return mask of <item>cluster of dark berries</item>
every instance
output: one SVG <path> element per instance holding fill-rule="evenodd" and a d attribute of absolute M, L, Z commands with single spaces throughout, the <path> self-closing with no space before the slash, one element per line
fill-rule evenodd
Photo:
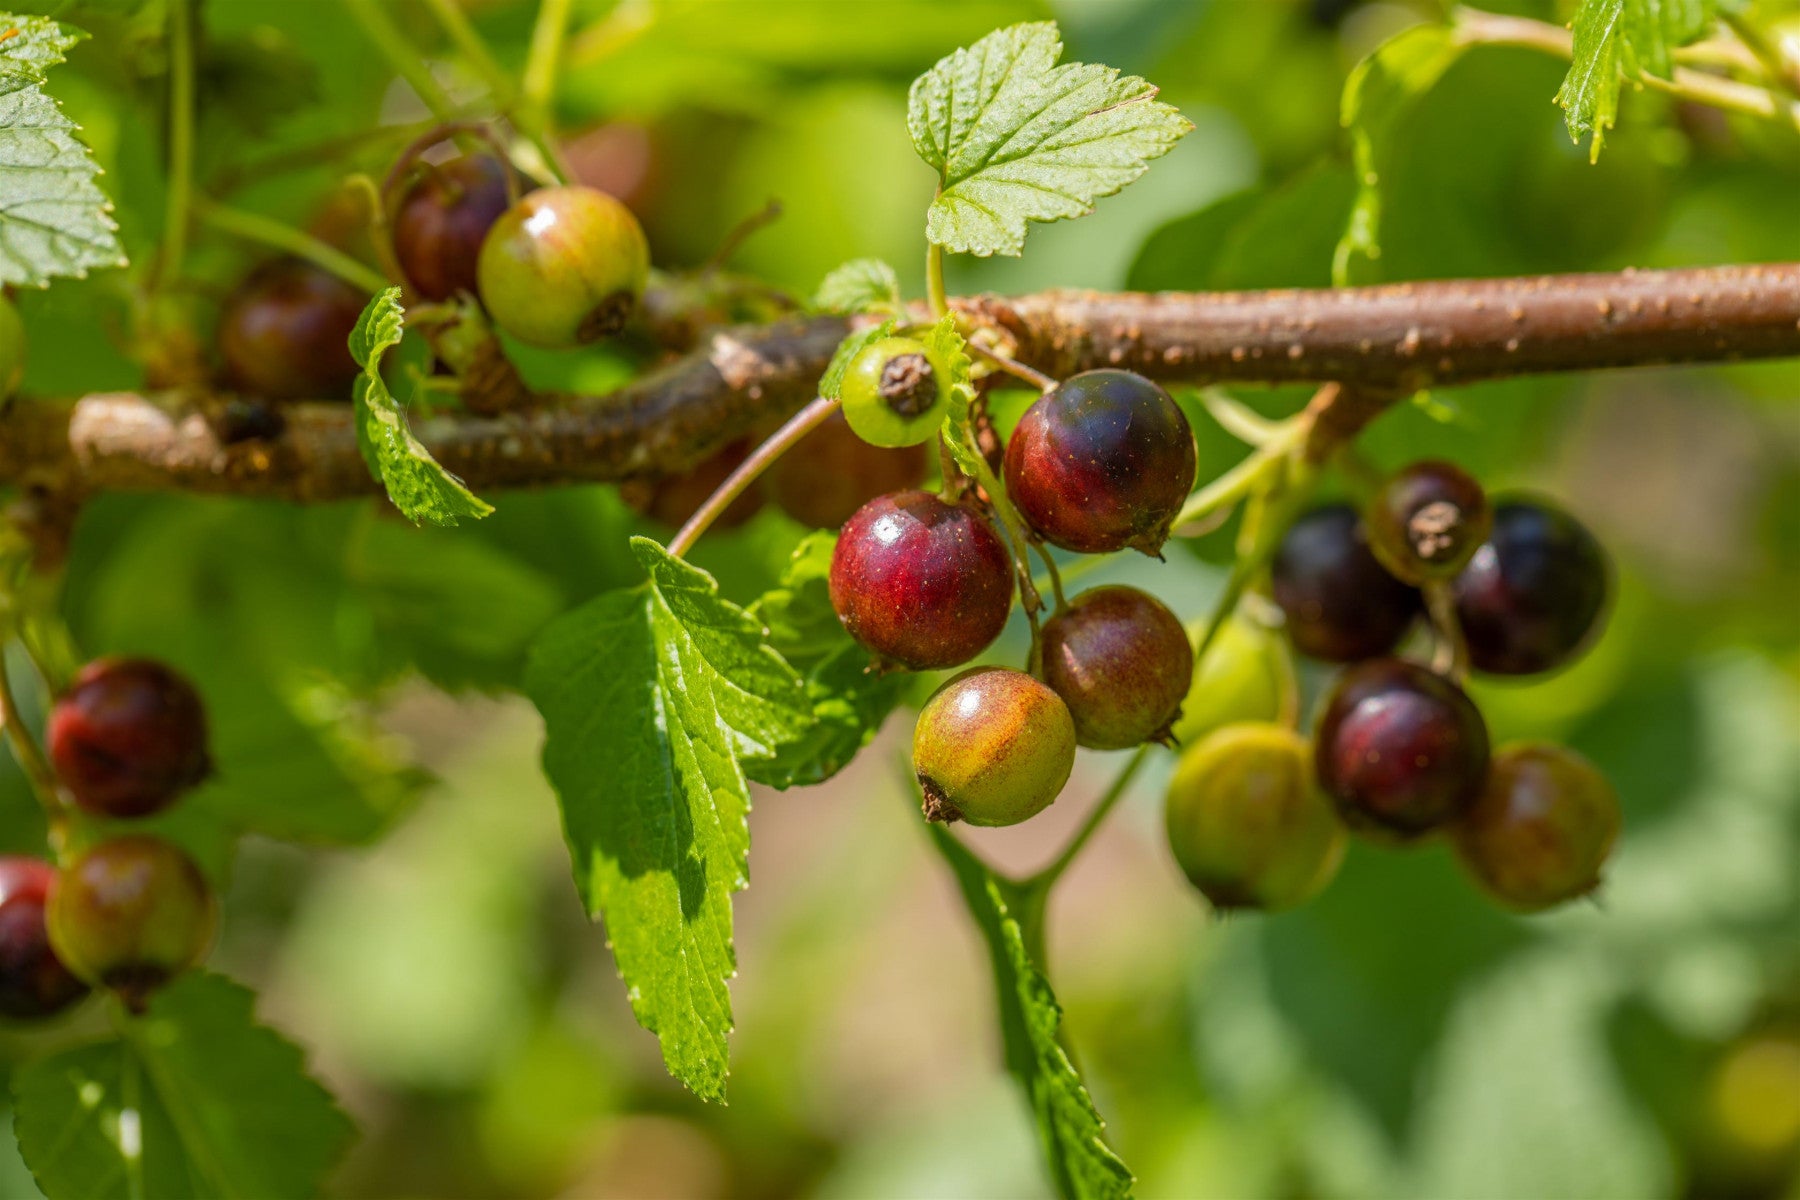
<path fill-rule="evenodd" d="M 212 940 L 217 904 L 198 866 L 179 848 L 157 837 L 126 833 L 93 842 L 59 868 L 33 858 L 0 857 L 0 1016 L 15 1019 L 43 1018 L 69 1006 L 95 985 L 112 989 L 132 1006 L 140 1006 L 150 991 L 201 960 Z M 48 751 L 61 788 L 83 813 L 104 820 L 133 820 L 163 811 L 210 773 L 204 709 L 192 685 L 163 664 L 144 659 L 105 659 L 89 664 L 54 705 L 47 729 Z"/>
<path fill-rule="evenodd" d="M 1347 664 L 1323 702 L 1310 742 L 1275 726 L 1233 725 L 1212 735 L 1185 754 L 1169 791 L 1167 823 L 1177 858 L 1195 884 L 1219 907 L 1284 908 L 1305 900 L 1329 882 L 1343 849 L 1343 828 L 1392 843 L 1444 832 L 1479 885 L 1507 908 L 1538 912 L 1595 889 L 1621 823 L 1617 796 L 1597 769 L 1566 747 L 1528 742 L 1491 751 L 1484 717 L 1457 681 L 1462 662 L 1478 673 L 1518 677 L 1555 670 L 1576 658 L 1598 633 L 1610 589 L 1606 557 L 1593 535 L 1566 512 L 1536 499 L 1504 499 L 1491 505 L 1477 481 L 1447 462 L 1420 462 L 1388 479 L 1362 513 L 1345 503 L 1320 508 L 1300 518 L 1288 531 L 1272 563 L 1272 591 L 1295 649 L 1318 660 Z M 1442 671 L 1396 656 L 1397 648 L 1423 615 L 1452 654 Z"/>
<path fill-rule="evenodd" d="M 1136 588 L 1111 586 L 1093 589 L 1060 604 L 1041 627 L 1035 673 L 999 667 L 976 667 L 949 680 L 926 702 L 914 731 L 913 758 L 929 819 L 1007 826 L 1033 816 L 1053 802 L 1071 773 L 1076 748 L 1117 749 L 1168 739 L 1194 675 L 1187 631 L 1163 603 Z M 1192 433 L 1181 410 L 1160 386 L 1129 371 L 1101 370 L 1078 374 L 1045 393 L 1029 408 L 1006 444 L 1001 464 L 1007 496 L 1034 538 L 1072 551 L 1101 553 L 1130 548 L 1157 554 L 1194 481 L 1198 463 Z M 999 637 L 1013 607 L 1017 564 L 982 493 L 954 486 L 944 496 L 910 488 L 875 496 L 843 523 L 830 574 L 830 596 L 844 628 L 886 668 L 933 670 L 966 665 Z M 921 342 L 893 337 L 869 346 L 851 363 L 843 394 L 845 418 L 860 438 L 885 447 L 915 445 L 934 434 L 942 420 L 944 373 Z"/>

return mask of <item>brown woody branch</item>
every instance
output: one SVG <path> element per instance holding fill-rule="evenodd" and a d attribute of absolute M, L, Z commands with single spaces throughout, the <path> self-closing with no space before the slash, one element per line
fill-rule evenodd
<path fill-rule="evenodd" d="M 955 302 L 971 319 L 996 331 L 1002 352 L 1054 377 L 1103 366 L 1123 366 L 1165 380 L 1279 383 L 1340 382 L 1365 400 L 1355 415 L 1358 427 L 1390 399 L 1416 389 L 1533 373 L 1800 356 L 1800 263 L 1682 270 L 1403 284 L 1359 289 L 1151 295 L 1058 291 L 1014 298 L 983 296 Z M 605 396 L 543 395 L 523 411 L 433 416 L 414 430 L 443 464 L 479 491 L 623 478 L 679 470 L 758 425 L 784 418 L 807 401 L 849 323 L 842 317 L 811 317 L 716 332 L 689 356 Z M 0 415 L 0 481 L 36 482 L 66 492 L 179 490 L 316 501 L 367 494 L 376 489 L 358 453 L 347 404 L 307 403 L 288 406 L 285 432 L 277 439 L 224 445 L 201 411 L 217 407 L 217 396 L 109 393 L 84 396 L 69 406 L 20 400 Z"/>

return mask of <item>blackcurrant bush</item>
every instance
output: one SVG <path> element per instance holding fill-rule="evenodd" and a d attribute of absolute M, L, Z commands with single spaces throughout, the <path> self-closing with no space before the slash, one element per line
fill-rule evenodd
<path fill-rule="evenodd" d="M 509 167 L 490 154 L 468 154 L 437 165 L 423 165 L 396 204 L 391 223 L 393 248 L 399 265 L 412 289 L 426 300 L 443 301 L 462 291 L 473 295 L 477 288 L 476 262 L 487 232 L 509 206 Z"/>
<path fill-rule="evenodd" d="M 522 342 L 549 349 L 572 348 L 620 331 L 644 290 L 649 272 L 649 248 L 635 216 L 623 204 L 605 193 L 582 185 L 546 188 L 526 195 L 492 223 L 476 261 L 480 298 L 496 325 Z"/>
<path fill-rule="evenodd" d="M 1131 547 L 1156 555 L 1197 476 L 1197 453 L 1191 429 L 1181 409 L 1159 385 L 1130 371 L 1103 369 L 1074 375 L 1033 403 L 1018 424 L 1005 450 L 1004 469 L 1008 494 L 1022 516 L 1045 540 L 1069 550 L 1096 553 Z"/>
<path fill-rule="evenodd" d="M 21 317 L 10 299 L 0 294 L 0 403 L 10 398 L 17 390 L 23 378 L 27 356 L 27 340 Z"/>
<path fill-rule="evenodd" d="M 159 811 L 206 777 L 210 770 L 205 713 L 200 697 L 187 680 L 161 662 L 138 658 L 106 658 L 89 663 L 53 706 L 47 725 L 47 747 L 58 777 L 80 808 L 98 815 L 119 818 L 140 817 Z"/>
<path fill-rule="evenodd" d="M 940 428 L 950 394 L 950 375 L 942 363 L 935 360 L 924 343 L 911 338 L 889 337 L 871 343 L 855 354 L 839 386 L 842 411 L 856 434 L 873 445 L 887 447 L 909 446 L 930 440 Z"/>
<path fill-rule="evenodd" d="M 671 528 L 680 528 L 745 460 L 753 446 L 746 440 L 740 440 L 702 461 L 687 472 L 650 479 L 633 480 L 621 485 L 619 494 L 636 512 Z M 764 505 L 764 493 L 753 485 L 732 501 L 714 521 L 711 528 L 718 530 L 730 529 L 748 522 Z"/>
<path fill-rule="evenodd" d="M 1451 838 L 1461 860 L 1484 889 L 1504 905 L 1525 912 L 1539 911 L 1592 892 L 1619 832 L 1621 817 L 1617 794 L 1602 772 L 1570 749 L 1543 743 L 1524 743 L 1502 748 L 1494 755 L 1485 784 L 1473 804 L 1451 828 Z"/>
<path fill-rule="evenodd" d="M 836 412 L 780 457 L 764 478 L 771 498 L 791 519 L 816 529 L 839 529 L 862 505 L 877 496 L 918 486 L 925 478 L 930 464 L 930 450 L 923 444 L 900 447 L 875 446 L 856 434 L 842 412 Z"/>
<path fill-rule="evenodd" d="M 1193 679 L 1171 731 L 1177 743 L 1190 747 L 1223 725 L 1251 721 L 1273 721 L 1298 705 L 1298 682 L 1289 645 L 1278 631 L 1250 616 L 1239 613 L 1228 617 L 1204 654 L 1197 657 Z M 1200 620 L 1189 627 L 1190 644 L 1197 646 L 1206 622 Z"/>
<path fill-rule="evenodd" d="M 1033 676 L 1008 668 L 981 667 L 964 672 L 938 688 L 920 712 L 913 739 L 913 763 L 924 797 L 924 814 L 933 821 L 964 821 L 974 826 L 1016 825 L 1041 811 L 1054 801 L 1071 774 L 1076 746 L 1074 723 L 1064 702 Z"/>
<path fill-rule="evenodd" d="M 101 842 L 85 850 L 60 872 L 49 893 L 47 909 L 51 944 L 58 955 L 78 977 L 111 988 L 135 1003 L 176 974 L 199 963 L 210 946 L 217 922 L 216 901 L 199 868 L 183 851 L 160 838 L 129 836 Z"/>
<path fill-rule="evenodd" d="M 1474 800 L 1488 767 L 1489 743 L 1485 723 L 1472 701 L 1454 683 L 1414 663 L 1390 658 L 1365 661 L 1345 670 L 1328 698 L 1314 732 L 1317 778 L 1351 828 L 1413 838 L 1456 819 Z"/>
<path fill-rule="evenodd" d="M 47 895 L 56 874 L 54 867 L 40 860 L 14 856 L 0 857 L 0 1017 L 19 1021 L 45 1018 L 67 1007 L 86 993 L 88 987 L 71 973 L 50 947 L 45 918 Z"/>
<path fill-rule="evenodd" d="M 1456 612 L 1474 669 L 1497 675 L 1535 675 L 1568 663 L 1587 647 L 1600 624 L 1610 591 L 1608 559 L 1595 537 L 1571 515 L 1547 503 L 1515 498 L 1495 505 L 1492 534 L 1453 582 Z"/>
<path fill-rule="evenodd" d="M 1315 781 L 1310 748 L 1305 739 L 1278 724 L 1251 722 L 1225 725 L 1182 754 L 1168 788 L 1165 814 L 1170 846 L 1185 875 L 1215 908 L 1279 911 L 1295 907 L 1317 894 L 1336 874 L 1346 843 L 1345 830 Z"/>
<path fill-rule="evenodd" d="M 1436 460 L 1415 462 L 1388 478 L 1368 506 L 1365 523 L 1370 546 L 1382 565 L 1394 576 L 1413 585 L 1455 577 L 1487 537 L 1492 526 L 1492 512 L 1482 485 L 1454 464 Z"/>
<path fill-rule="evenodd" d="M 879 497 L 862 506 L 844 526 L 834 549 L 828 587 L 833 605 L 850 636 L 882 659 L 916 670 L 951 667 L 967 662 L 997 638 L 1010 614 L 1014 582 L 1010 555 L 990 521 L 968 505 L 949 503 L 930 493 L 914 490 Z"/>
<path fill-rule="evenodd" d="M 247 395 L 274 400 L 348 400 L 350 387 L 360 370 L 349 352 L 348 339 L 370 297 L 342 279 L 302 259 L 284 258 L 266 263 L 252 272 L 225 300 L 217 335 L 229 385 Z"/>
<path fill-rule="evenodd" d="M 1157 599 L 1135 588 L 1113 584 L 1081 593 L 1042 626 L 1042 678 L 1068 705 L 1080 745 L 1096 749 L 1122 749 L 1167 737 L 1193 676 L 1193 653 L 1185 630 L 1173 613 Z"/>
<path fill-rule="evenodd" d="M 1396 646 L 1422 609 L 1419 593 L 1388 574 L 1371 552 L 1355 510 L 1347 504 L 1330 504 L 1298 518 L 1284 536 L 1272 563 L 1272 595 L 1285 614 L 1290 639 L 1303 655 L 1330 662 L 1350 662 L 1386 654 Z"/>

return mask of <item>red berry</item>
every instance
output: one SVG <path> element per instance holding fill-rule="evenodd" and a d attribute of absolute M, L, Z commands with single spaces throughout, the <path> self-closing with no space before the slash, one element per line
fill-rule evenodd
<path fill-rule="evenodd" d="M 300 259 L 286 258 L 267 262 L 253 272 L 225 301 L 217 336 L 229 385 L 247 394 L 273 400 L 348 400 L 350 387 L 360 370 L 350 354 L 347 342 L 369 297 L 337 276 Z"/>
<path fill-rule="evenodd" d="M 1133 587 L 1115 585 L 1092 589 L 1079 595 L 1042 627 L 1043 679 L 1066 703 L 1074 720 L 1078 744 L 1095 749 L 1124 749 L 1148 741 L 1166 739 L 1192 681 L 1195 660 L 1182 622 L 1157 599 Z"/>
<path fill-rule="evenodd" d="M 1322 788 L 1333 798 L 1343 819 L 1355 830 L 1383 831 L 1403 837 L 1419 836 L 1456 818 L 1473 802 L 1488 767 L 1489 741 L 1484 721 L 1472 701 L 1454 683 L 1414 663 L 1392 658 L 1366 661 L 1346 669 L 1328 699 L 1315 731 L 1316 770 Z"/>
<path fill-rule="evenodd" d="M 1329 662 L 1350 662 L 1386 654 L 1397 645 L 1422 608 L 1419 593 L 1388 574 L 1371 552 L 1355 510 L 1346 504 L 1333 504 L 1313 510 L 1295 521 L 1282 540 L 1272 563 L 1272 589 L 1274 598 L 1285 614 L 1290 638 L 1301 653 Z"/>
<path fill-rule="evenodd" d="M 52 708 L 47 729 L 48 751 L 59 778 L 80 807 L 97 815 L 118 818 L 143 817 L 165 808 L 183 792 L 203 780 L 210 771 L 205 714 L 201 699 L 188 681 L 165 665 L 149 659 L 111 658 L 90 662 Z"/>
<path fill-rule="evenodd" d="M 1617 796 L 1610 783 L 1592 764 L 1568 748 L 1529 742 L 1507 747 L 1495 754 L 1480 795 L 1452 828 L 1452 839 L 1462 861 L 1486 891 L 1508 907 L 1527 912 L 1543 910 L 1591 892 L 1600 883 L 1600 872 L 1619 833 L 1621 818 Z"/>
<path fill-rule="evenodd" d="M 939 688 L 922 708 L 913 737 L 913 766 L 923 794 L 923 810 L 928 820 L 987 826 L 1010 826 L 1034 816 L 1054 801 L 1071 774 L 1076 747 L 1074 726 L 1067 708 L 1054 692 L 1030 675 L 1003 667 L 979 667 L 963 672 Z"/>
<path fill-rule="evenodd" d="M 1607 557 L 1595 537 L 1571 515 L 1546 503 L 1514 499 L 1495 506 L 1492 534 L 1453 583 L 1457 614 L 1474 669 L 1502 675 L 1529 675 L 1551 670 L 1569 662 L 1586 648 L 1599 626 L 1610 592 Z"/>
<path fill-rule="evenodd" d="M 989 520 L 967 505 L 949 503 L 927 492 L 912 490 L 879 497 L 860 508 L 844 526 L 834 551 L 829 583 L 832 604 L 850 636 L 881 658 L 917 670 L 951 667 L 968 661 L 994 641 L 1007 622 L 1013 595 L 1013 566 L 1005 546 Z"/>
<path fill-rule="evenodd" d="M 59 874 L 49 893 L 47 905 L 49 935 L 59 957 L 80 977 L 120 992 L 134 1004 L 179 972 L 199 963 L 210 945 L 217 923 L 216 901 L 197 865 L 182 851 L 164 840 L 132 835 L 102 842 L 84 851 Z"/>
<path fill-rule="evenodd" d="M 57 873 L 51 865 L 29 857 L 0 856 L 0 1017 L 15 1020 L 41 1019 L 64 1009 L 87 992 L 87 986 L 75 977 L 50 947 L 45 918 L 46 897 Z"/>
<path fill-rule="evenodd" d="M 1365 523 L 1371 548 L 1385 568 L 1402 581 L 1415 585 L 1452 578 L 1468 561 L 1488 535 L 1492 522 L 1492 512 L 1481 484 L 1452 463 L 1430 460 L 1411 464 L 1388 479 L 1371 502 Z"/>
<path fill-rule="evenodd" d="M 637 512 L 671 528 L 680 528 L 744 461 L 752 448 L 750 441 L 740 440 L 704 460 L 685 473 L 646 480 L 633 480 L 620 486 L 620 496 Z M 760 488 L 752 486 L 730 503 L 711 526 L 716 530 L 730 529 L 748 522 L 763 507 L 764 495 Z"/>
<path fill-rule="evenodd" d="M 1007 445 L 1004 462 L 1007 493 L 1025 520 L 1047 541 L 1070 550 L 1097 553 L 1132 547 L 1156 555 L 1194 482 L 1198 457 L 1189 423 L 1169 394 L 1149 379 L 1123 370 L 1096 370 L 1074 375 L 1040 398 L 1024 414 Z"/>
<path fill-rule="evenodd" d="M 915 487 L 926 478 L 931 456 L 925 443 L 893 448 L 875 446 L 854 433 L 841 411 L 834 414 L 785 453 L 765 476 L 768 492 L 778 507 L 799 523 L 818 529 L 837 529 L 867 501 L 886 493 Z"/>
<path fill-rule="evenodd" d="M 488 230 L 509 206 L 507 166 L 489 154 L 464 155 L 439 165 L 424 165 L 400 199 L 392 218 L 392 239 L 396 258 L 413 290 L 426 300 L 443 301 L 460 292 L 476 294 L 476 260 Z"/>

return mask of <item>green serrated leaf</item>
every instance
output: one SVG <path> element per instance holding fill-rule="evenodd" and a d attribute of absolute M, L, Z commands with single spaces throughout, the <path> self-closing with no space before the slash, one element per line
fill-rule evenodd
<path fill-rule="evenodd" d="M 874 327 L 849 334 L 840 344 L 819 382 L 819 396 L 830 399 L 839 399 L 843 378 L 853 360 L 864 348 L 892 334 L 896 326 L 896 320 L 889 319 Z"/>
<path fill-rule="evenodd" d="M 254 1020 L 252 993 L 220 975 L 198 972 L 185 975 L 154 996 L 147 1015 L 127 1022 L 122 1035 L 29 1063 L 14 1075 L 15 1126 L 22 1155 L 46 1196 L 102 1200 L 181 1196 L 246 1198 L 314 1195 L 354 1137 L 353 1126 L 328 1093 L 306 1073 L 302 1050 Z"/>
<path fill-rule="evenodd" d="M 1673 69 L 1673 49 L 1698 39 L 1710 25 L 1718 8 L 1717 0 L 1583 0 L 1572 22 L 1573 40 L 1571 66 L 1556 96 L 1556 103 L 1563 107 L 1570 136 L 1575 142 L 1592 133 L 1590 158 L 1597 159 L 1604 143 L 1605 132 L 1615 125 L 1622 78 L 1649 74 L 1668 79 Z"/>
<path fill-rule="evenodd" d="M 78 129 L 42 89 L 49 68 L 63 61 L 65 53 L 86 35 L 43 17 L 0 16 L 0 153 L 0 283 L 43 287 L 56 277 L 85 277 L 90 269 L 125 266 L 127 261 L 111 217 L 112 204 L 94 180 L 101 170 L 88 149 L 74 136 Z"/>
<path fill-rule="evenodd" d="M 956 328 L 954 314 L 947 314 L 920 338 L 936 361 L 941 363 L 950 374 L 950 390 L 944 427 L 945 441 L 955 462 L 971 479 L 981 479 L 985 473 L 991 474 L 979 450 L 972 422 L 972 407 L 975 395 L 972 379 L 972 362 L 966 351 L 964 340 Z"/>
<path fill-rule="evenodd" d="M 1103 1123 L 1081 1078 L 1059 1039 L 1062 1011 L 1046 978 L 1030 957 L 1015 908 L 1022 898 L 1017 888 L 996 878 L 987 867 L 939 824 L 928 826 L 935 846 L 951 866 L 964 899 L 988 947 L 996 983 L 1006 1066 L 1027 1094 L 1048 1168 L 1059 1194 L 1069 1200 L 1115 1200 L 1131 1195 L 1132 1173 L 1105 1142 Z"/>
<path fill-rule="evenodd" d="M 702 1098 L 724 1097 L 731 1014 L 727 980 L 735 970 L 730 896 L 747 883 L 749 793 L 743 763 L 772 757 L 780 745 L 806 737 L 813 717 L 800 678 L 767 643 L 760 622 L 720 596 L 713 577 L 670 555 L 654 541 L 636 537 L 631 546 L 650 579 L 640 587 L 606 593 L 551 624 L 533 645 L 524 687 L 546 720 L 545 771 L 558 794 L 578 888 L 591 915 L 602 917 L 637 1020 L 659 1038 L 668 1070 Z"/>
<path fill-rule="evenodd" d="M 1340 287 L 1353 283 L 1354 263 L 1380 257 L 1381 184 L 1382 154 L 1388 150 L 1394 125 L 1416 100 L 1428 92 L 1461 56 L 1466 47 L 1447 26 L 1421 24 L 1389 38 L 1355 66 L 1346 81 L 1341 102 L 1341 122 L 1351 133 L 1357 191 L 1347 224 L 1335 251 L 1332 280 Z"/>
<path fill-rule="evenodd" d="M 902 299 L 898 277 L 890 265 L 880 259 L 864 258 L 845 263 L 831 271 L 820 284 L 812 302 L 814 308 L 821 312 L 844 313 L 890 313 L 899 311 Z"/>
<path fill-rule="evenodd" d="M 363 371 L 354 384 L 358 445 L 373 475 L 382 482 L 395 506 L 411 520 L 453 527 L 463 518 L 479 519 L 493 513 L 493 507 L 469 491 L 461 481 L 444 469 L 412 434 L 404 416 L 379 372 L 384 353 L 401 342 L 404 331 L 404 311 L 399 302 L 400 288 L 390 286 L 369 301 L 349 339 L 351 354 Z"/>
<path fill-rule="evenodd" d="M 1091 211 L 1095 200 L 1122 190 L 1193 127 L 1176 109 L 1155 99 L 1158 90 L 1146 81 L 1097 64 L 1056 64 L 1063 47 L 1054 21 L 1009 26 L 947 56 L 914 82 L 909 97 L 908 126 L 917 153 L 939 173 L 940 192 L 928 211 L 927 237 L 952 252 L 1020 255 L 1029 222 L 1078 217 Z"/>

